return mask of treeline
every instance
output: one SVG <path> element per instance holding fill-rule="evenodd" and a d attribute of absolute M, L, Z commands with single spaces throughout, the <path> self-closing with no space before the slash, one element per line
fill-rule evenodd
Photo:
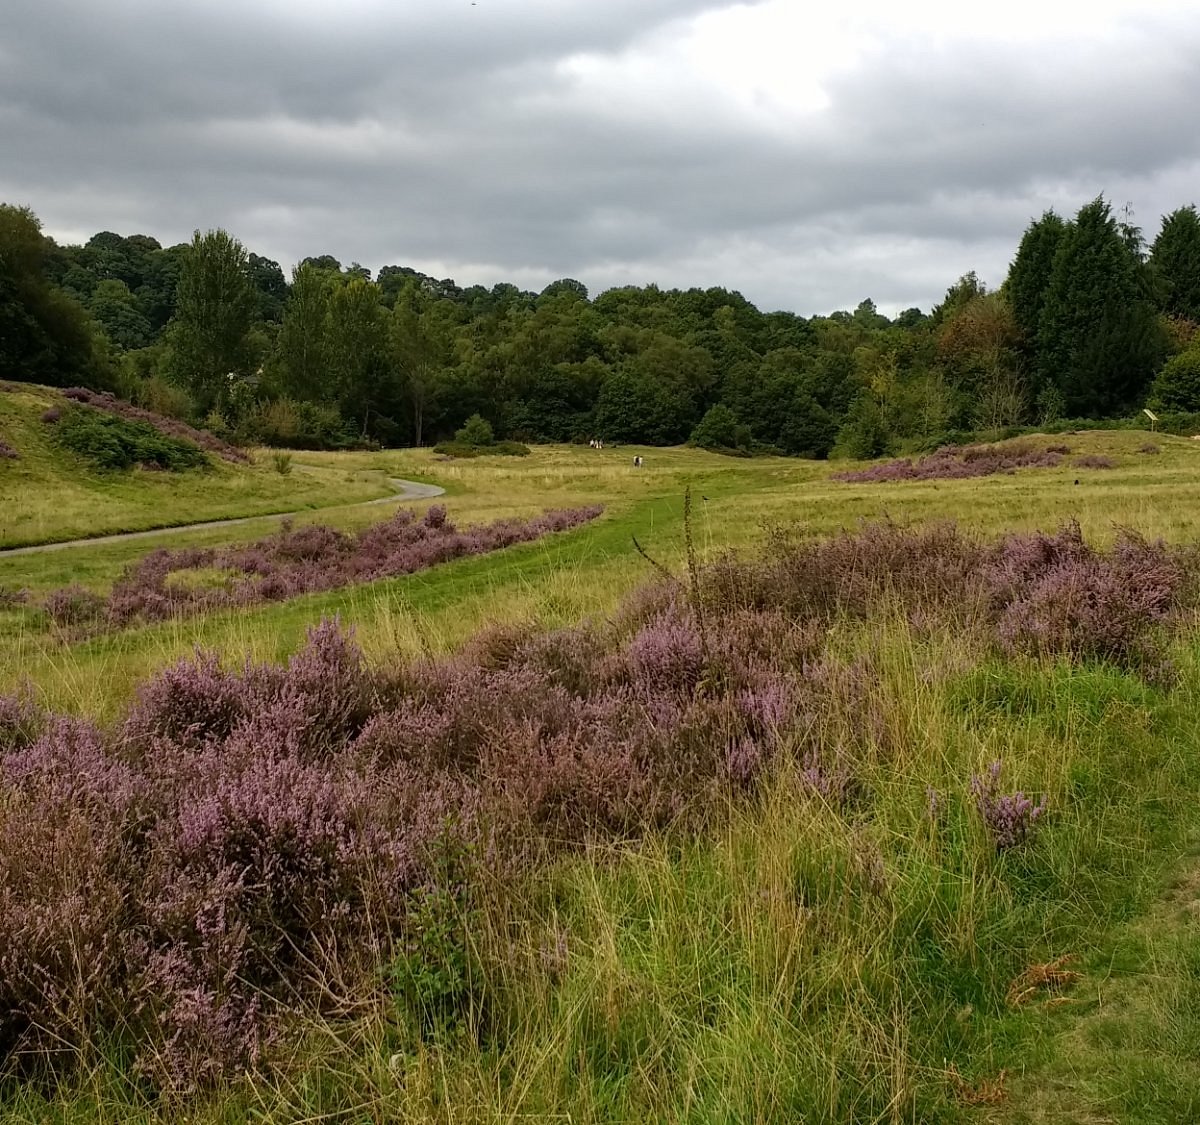
<path fill-rule="evenodd" d="M 621 287 L 591 297 L 582 283 L 564 278 L 533 294 L 510 284 L 464 287 L 403 266 L 386 266 L 377 274 L 326 255 L 303 260 L 287 279 L 277 263 L 252 253 L 225 231 L 197 232 L 189 244 L 164 248 L 150 236 L 100 233 L 81 246 L 57 246 L 27 208 L 0 205 L 0 376 L 112 390 L 153 409 L 203 423 L 224 437 L 288 445 L 425 444 L 446 438 L 479 413 L 502 440 L 695 443 L 744 452 L 767 450 L 808 457 L 877 455 L 899 446 L 935 445 L 960 432 L 1126 415 L 1147 404 L 1171 411 L 1200 411 L 1200 219 L 1192 205 L 1167 215 L 1152 245 L 1100 197 L 1067 220 L 1048 212 L 1027 228 L 1002 287 L 991 292 L 972 272 L 957 280 L 929 315 L 914 307 L 889 320 L 867 298 L 853 310 L 807 318 L 788 312 L 762 312 L 734 290 Z"/>

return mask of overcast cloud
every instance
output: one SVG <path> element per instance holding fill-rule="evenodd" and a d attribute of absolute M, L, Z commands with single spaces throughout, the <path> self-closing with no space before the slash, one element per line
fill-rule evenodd
<path fill-rule="evenodd" d="M 1153 237 L 1164 213 L 1199 199 L 1200 18 L 1193 2 L 1011 0 L 983 11 L 960 0 L 830 3 L 824 11 L 800 0 L 731 4 L 709 0 L 140 0 L 7 0 L 0 45 L 0 200 L 31 205 L 59 241 L 82 241 L 98 230 L 152 234 L 166 245 L 219 225 L 287 268 L 303 255 L 331 253 L 345 263 L 405 264 L 467 284 L 509 280 L 536 290 L 557 277 L 575 276 L 594 293 L 616 284 L 727 285 L 761 306 L 809 314 L 852 307 L 869 295 L 886 311 L 929 306 L 967 269 L 999 285 L 1024 226 L 1049 206 L 1068 214 L 1101 191 Z"/>

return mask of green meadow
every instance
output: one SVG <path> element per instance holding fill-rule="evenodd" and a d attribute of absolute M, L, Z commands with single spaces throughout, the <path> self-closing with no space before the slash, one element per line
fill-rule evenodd
<path fill-rule="evenodd" d="M 9 1121 L 376 1122 L 1181 1122 L 1200 1119 L 1200 876 L 1195 795 L 1200 787 L 1200 636 L 1189 626 L 1165 639 L 1175 676 L 1169 685 L 1104 661 L 997 655 L 965 627 L 918 628 L 899 604 L 869 617 L 833 621 L 821 642 L 830 659 L 867 670 L 862 699 L 876 726 L 862 781 L 870 799 L 853 815 L 805 793 L 798 765 L 778 769 L 751 797 L 730 792 L 703 820 L 588 845 L 477 889 L 462 928 L 479 1010 L 433 1036 L 403 1003 L 303 1004 L 268 1066 L 204 1090 L 166 1095 L 137 1076 L 116 1039 L 89 1044 L 55 1083 L 11 1070 L 0 1093 L 0 1116 Z M 51 709 L 113 722 L 147 676 L 203 647 L 236 668 L 247 658 L 282 662 L 321 618 L 337 615 L 377 668 L 459 650 L 484 629 L 550 630 L 612 620 L 624 598 L 665 569 L 686 579 L 689 544 L 700 568 L 728 554 L 753 560 L 778 528 L 814 540 L 879 519 L 903 525 L 947 521 L 982 539 L 1077 521 L 1088 541 L 1108 546 L 1124 528 L 1179 544 L 1200 540 L 1200 441 L 1123 430 L 1056 436 L 1072 449 L 1060 467 L 963 480 L 854 485 L 830 479 L 845 463 L 723 457 L 691 449 L 536 447 L 528 458 L 440 459 L 427 450 L 295 454 L 287 476 L 266 459 L 181 473 L 92 473 L 62 455 L 36 422 L 40 391 L 0 394 L 0 425 L 23 459 L 0 462 L 0 546 L 50 542 L 232 517 L 265 517 L 236 525 L 0 557 L 0 591 L 27 591 L 25 602 L 0 607 L 0 692 L 24 690 Z M 77 639 L 55 632 L 38 606 L 47 592 L 75 582 L 103 595 L 125 567 L 153 548 L 245 543 L 273 532 L 280 511 L 349 531 L 390 516 L 393 505 L 361 506 L 387 493 L 389 476 L 441 485 L 445 507 L 459 526 L 602 502 L 601 519 L 573 531 L 395 579 Z M 999 853 L 973 817 L 969 782 L 1002 759 L 1006 784 L 1046 798 L 1047 823 L 1026 845 Z M 930 789 L 951 802 L 940 828 L 930 826 Z M 1112 457 L 1113 469 L 1075 467 L 1085 454 Z"/>

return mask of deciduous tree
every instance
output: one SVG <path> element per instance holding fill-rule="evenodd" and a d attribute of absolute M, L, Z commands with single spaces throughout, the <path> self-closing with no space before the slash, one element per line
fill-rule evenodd
<path fill-rule="evenodd" d="M 248 278 L 248 255 L 243 245 L 221 228 L 202 234 L 197 230 L 183 259 L 176 296 L 176 310 L 169 329 L 170 369 L 175 378 L 185 386 L 202 414 L 219 405 L 231 376 L 243 375 L 249 360 L 249 336 L 257 308 L 256 296 Z"/>

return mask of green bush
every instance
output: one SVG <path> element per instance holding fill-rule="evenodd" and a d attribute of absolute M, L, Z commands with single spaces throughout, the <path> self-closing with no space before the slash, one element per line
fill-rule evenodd
<path fill-rule="evenodd" d="M 1200 350 L 1191 350 L 1176 356 L 1170 360 L 1160 369 L 1151 386 L 1149 400 L 1150 407 L 1161 412 L 1192 412 L 1200 410 Z"/>
<path fill-rule="evenodd" d="M 173 471 L 178 471 L 206 465 L 207 460 L 202 450 L 193 443 L 165 435 L 146 423 L 123 418 L 84 406 L 74 406 L 63 413 L 56 427 L 56 439 L 66 448 L 103 469 L 124 470 L 136 464 Z"/>
<path fill-rule="evenodd" d="M 868 393 L 861 393 L 852 403 L 837 437 L 833 452 L 839 456 L 857 460 L 868 460 L 879 457 L 889 452 L 891 445 L 891 438 L 879 407 Z"/>
<path fill-rule="evenodd" d="M 711 407 L 692 431 L 689 440 L 689 444 L 711 451 L 724 451 L 739 448 L 738 436 L 739 426 L 737 417 L 729 407 L 722 404 L 718 404 Z"/>
<path fill-rule="evenodd" d="M 190 397 L 184 389 L 156 375 L 138 381 L 130 397 L 135 404 L 160 415 L 188 421 L 194 414 L 194 405 Z"/>
<path fill-rule="evenodd" d="M 488 446 L 477 446 L 464 443 L 458 440 L 439 443 L 434 447 L 433 452 L 439 455 L 458 458 L 469 458 L 498 455 L 513 456 L 527 456 L 531 453 L 529 447 L 519 442 L 507 441 L 497 442 Z"/>
<path fill-rule="evenodd" d="M 336 407 L 303 401 L 299 402 L 286 398 L 256 404 L 244 414 L 237 428 L 237 438 L 243 443 L 303 449 L 342 449 L 356 444 L 347 432 L 345 421 Z"/>
<path fill-rule="evenodd" d="M 455 433 L 455 442 L 474 447 L 491 446 L 495 443 L 494 431 L 490 423 L 477 413 L 469 417 L 461 429 Z"/>

